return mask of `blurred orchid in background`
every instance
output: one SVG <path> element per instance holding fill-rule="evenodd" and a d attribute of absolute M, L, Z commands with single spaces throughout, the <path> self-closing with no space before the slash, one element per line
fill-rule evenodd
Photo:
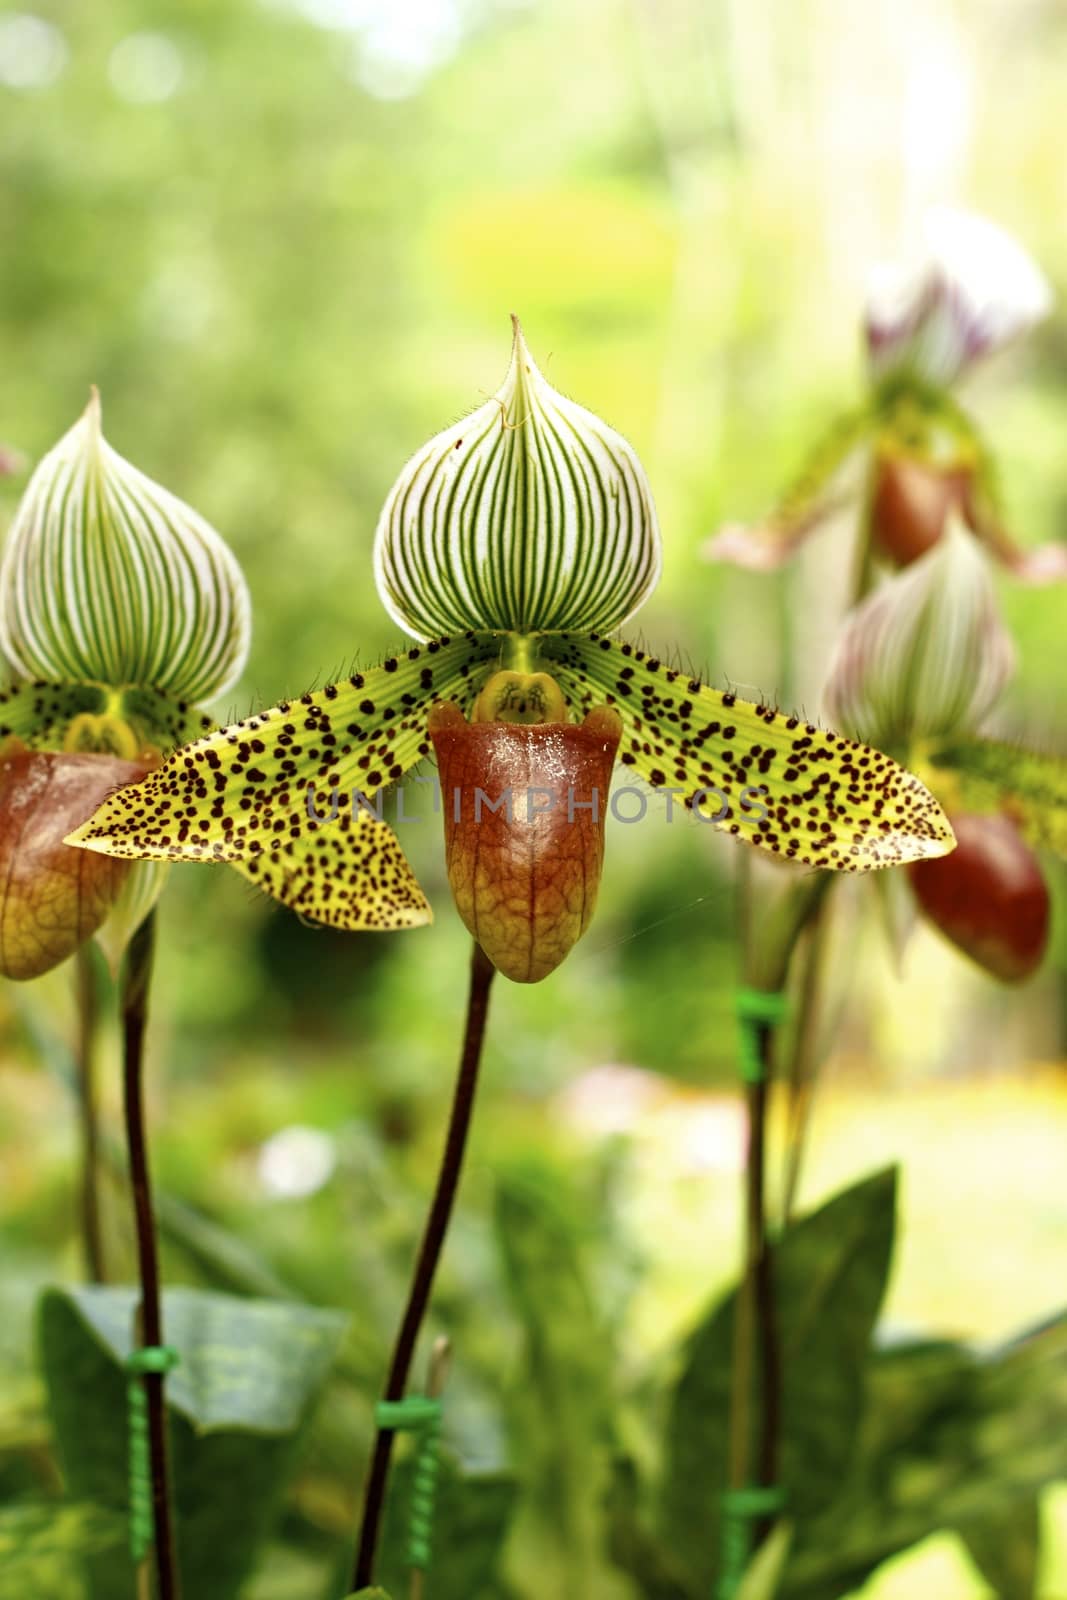
<path fill-rule="evenodd" d="M 82 418 L 38 465 L 18 507 L 0 570 L 0 644 L 11 678 L 0 699 L 0 973 L 16 979 L 32 978 L 52 968 L 97 933 L 113 966 L 160 893 L 165 868 L 89 861 L 62 841 L 114 788 L 141 778 L 170 751 L 212 724 L 195 706 L 232 685 L 246 661 L 250 628 L 249 594 L 239 566 L 219 535 L 195 512 L 119 456 L 103 439 L 99 399 L 95 392 Z"/>
<path fill-rule="evenodd" d="M 952 847 L 951 833 L 926 788 L 889 758 L 767 706 L 747 703 L 610 636 L 651 595 L 660 573 L 660 537 L 648 481 L 632 448 L 597 417 L 560 395 L 538 371 L 516 320 L 510 366 L 502 388 L 475 413 L 432 438 L 405 467 L 385 502 L 375 544 L 378 593 L 393 619 L 419 642 L 381 664 L 201 739 L 107 802 L 70 841 L 120 859 L 233 861 L 268 892 L 316 920 L 351 929 L 411 927 L 431 920 L 429 908 L 387 824 L 364 803 L 435 751 L 445 792 L 446 857 L 453 895 L 463 921 L 498 969 L 518 982 L 540 981 L 557 966 L 589 923 L 599 886 L 607 794 L 616 760 L 655 788 L 666 787 L 699 817 L 772 856 L 838 871 L 863 871 L 941 854 Z M 531 799 L 547 786 L 562 799 L 547 808 Z"/>
<path fill-rule="evenodd" d="M 953 512 L 994 557 L 1026 583 L 1045 583 L 1067 577 L 1067 544 L 1056 543 L 1023 551 L 1008 534 L 1002 518 L 995 457 L 953 391 L 977 362 L 1023 336 L 1052 309 L 1052 293 L 1042 271 L 1017 241 L 988 219 L 947 208 L 934 208 L 925 215 L 922 251 L 915 261 L 880 264 L 870 273 L 864 317 L 869 397 L 834 422 L 776 508 L 761 523 L 727 525 L 703 546 L 704 557 L 767 572 L 787 562 L 803 540 L 852 497 L 865 501 L 863 536 L 870 554 L 898 567 L 916 560 L 940 538 Z M 848 468 L 862 451 L 868 461 L 866 493 L 846 482 Z"/>
<path fill-rule="evenodd" d="M 853 737 L 873 740 L 922 773 L 950 816 L 958 847 L 944 862 L 917 863 L 908 870 L 912 887 L 924 912 L 954 944 L 1003 982 L 1031 976 L 1045 953 L 1049 928 L 1049 892 L 1033 844 L 1067 856 L 1067 763 L 1055 757 L 1025 752 L 984 736 L 980 729 L 1010 680 L 1015 664 L 1014 644 L 1000 616 L 988 563 L 955 514 L 940 541 L 903 571 L 885 579 L 848 614 L 839 635 L 824 695 L 826 714 Z"/>

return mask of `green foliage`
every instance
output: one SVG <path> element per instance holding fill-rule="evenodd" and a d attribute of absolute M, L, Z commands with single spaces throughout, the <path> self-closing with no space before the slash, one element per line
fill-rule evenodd
<path fill-rule="evenodd" d="M 517 1490 L 514 1478 L 510 1474 L 469 1471 L 452 1452 L 443 1451 L 440 1456 L 429 1585 L 435 1600 L 478 1600 L 488 1593 L 499 1566 L 504 1541 L 515 1507 Z M 384 1527 L 381 1569 L 384 1582 L 394 1594 L 405 1594 L 409 1577 L 404 1558 L 407 1536 L 414 1463 L 410 1455 L 399 1463 L 391 1478 L 389 1503 Z"/>
<path fill-rule="evenodd" d="M 509 1294 L 525 1338 L 520 1373 L 512 1400 L 516 1463 L 536 1516 L 552 1536 L 545 1585 L 562 1596 L 585 1594 L 602 1559 L 602 1501 L 607 1490 L 612 1418 L 613 1355 L 608 1331 L 597 1318 L 586 1275 L 571 1198 L 547 1172 L 529 1170 L 504 1173 L 497 1187 L 494 1218 Z"/>
<path fill-rule="evenodd" d="M 871 1366 L 868 1406 L 850 1483 L 824 1515 L 799 1531 L 797 1549 L 784 1590 L 785 1600 L 826 1600 L 852 1592 L 887 1558 L 941 1528 L 959 1528 L 981 1568 L 996 1582 L 998 1595 L 1023 1597 L 1031 1593 L 1038 1552 L 1038 1525 L 1033 1513 L 1033 1495 L 1067 1472 L 1067 1315 L 982 1361 L 955 1344 L 918 1344 L 880 1352 Z"/>
<path fill-rule="evenodd" d="M 1040 1546 L 1040 1503 L 1036 1493 L 1025 1493 L 1000 1505 L 988 1507 L 981 1516 L 969 1519 L 960 1525 L 958 1530 L 973 1560 L 1000 1600 L 1035 1600 Z"/>
<path fill-rule="evenodd" d="M 873 1325 L 885 1290 L 894 1233 L 896 1174 L 888 1169 L 847 1190 L 787 1230 L 774 1250 L 773 1265 L 780 1334 L 782 1379 L 780 1477 L 790 1515 L 809 1518 L 832 1500 L 850 1470 L 855 1447 L 857 1417 L 862 1410 L 866 1361 Z M 735 1293 L 713 1309 L 689 1340 L 670 1408 L 660 1515 L 663 1542 L 684 1561 L 694 1594 L 712 1585 L 719 1563 L 719 1501 L 725 1488 Z"/>
<path fill-rule="evenodd" d="M 43 1501 L 24 1501 L 0 1508 L 0 1600 L 84 1600 L 79 1570 L 86 1557 L 113 1552 L 125 1542 L 125 1528 L 120 1518 L 91 1505 L 71 1502 L 61 1505 Z"/>
<path fill-rule="evenodd" d="M 793 1536 L 793 1530 L 790 1523 L 783 1521 L 778 1523 L 752 1559 L 736 1592 L 735 1600 L 772 1600 L 778 1595 Z"/>
<path fill-rule="evenodd" d="M 338 1349 L 346 1319 L 339 1314 L 275 1302 L 236 1300 L 202 1291 L 175 1288 L 164 1295 L 166 1338 L 179 1350 L 182 1363 L 168 1381 L 179 1559 L 187 1589 L 205 1600 L 230 1600 L 236 1594 L 276 1516 L 280 1495 L 293 1466 L 301 1432 Z M 46 1291 L 40 1306 L 40 1338 L 52 1419 L 68 1493 L 120 1517 L 127 1506 L 126 1379 L 122 1365 L 130 1350 L 135 1294 L 122 1288 Z M 110 1600 L 130 1585 L 130 1562 L 126 1550 L 110 1550 L 87 1557 L 89 1600 Z"/>

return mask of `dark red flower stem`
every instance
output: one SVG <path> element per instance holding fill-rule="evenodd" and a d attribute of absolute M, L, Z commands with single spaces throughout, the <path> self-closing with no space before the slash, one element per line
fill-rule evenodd
<path fill-rule="evenodd" d="M 134 935 L 127 956 L 121 994 L 123 1047 L 124 1113 L 131 1189 L 134 1208 L 141 1296 L 138 1325 L 143 1345 L 158 1346 L 163 1342 L 160 1282 L 145 1125 L 143 1086 L 143 1060 L 148 996 L 155 945 L 155 916 L 151 913 Z M 163 1374 L 149 1373 L 143 1377 L 147 1405 L 154 1520 L 154 1544 L 159 1600 L 181 1600 L 171 1510 Z"/>
<path fill-rule="evenodd" d="M 96 1072 L 97 1061 L 98 1007 L 96 975 L 91 945 L 83 945 L 78 952 L 76 962 L 78 1021 L 77 1057 L 77 1085 L 81 1142 L 80 1209 L 82 1240 L 86 1271 L 90 1282 L 100 1285 L 106 1281 L 106 1265 L 100 1207 L 100 1162 Z"/>
<path fill-rule="evenodd" d="M 466 1144 L 473 1111 L 494 968 L 476 943 L 472 955 L 465 1032 L 446 1138 L 433 1199 L 420 1246 L 406 1304 L 393 1352 L 383 1396 L 389 1402 L 404 1396 L 419 1334 L 428 1306 L 461 1175 Z M 373 1584 L 375 1557 L 394 1440 L 394 1430 L 382 1428 L 377 1433 L 364 1495 L 363 1512 L 352 1586 L 356 1592 Z"/>

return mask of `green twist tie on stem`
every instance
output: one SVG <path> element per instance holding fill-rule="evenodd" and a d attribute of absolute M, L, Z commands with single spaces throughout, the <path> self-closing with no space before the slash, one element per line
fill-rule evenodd
<path fill-rule="evenodd" d="M 782 1509 L 785 1501 L 784 1491 L 779 1486 L 751 1487 L 727 1491 L 721 1496 L 722 1519 L 721 1542 L 721 1576 L 717 1586 L 715 1600 L 733 1600 L 744 1575 L 750 1552 L 750 1521 L 772 1515 Z"/>
<path fill-rule="evenodd" d="M 152 1479 L 149 1440 L 147 1399 L 142 1379 L 147 1375 L 165 1375 L 178 1365 L 180 1358 L 177 1350 L 169 1346 L 145 1346 L 132 1350 L 124 1363 L 128 1375 L 127 1394 L 129 1450 L 129 1544 L 132 1560 L 139 1565 L 153 1544 L 155 1534 Z"/>
<path fill-rule="evenodd" d="M 746 1083 L 757 1084 L 763 1081 L 766 1075 L 760 1049 L 760 1028 L 779 1026 L 788 1013 L 788 999 L 784 993 L 741 987 L 736 991 L 735 1000 L 736 1013 L 740 1028 L 739 1067 L 742 1078 Z"/>
<path fill-rule="evenodd" d="M 409 1567 L 425 1572 L 430 1566 L 432 1528 L 439 1466 L 438 1450 L 443 1402 L 436 1398 L 414 1395 L 397 1401 L 380 1401 L 376 1407 L 375 1416 L 379 1428 L 395 1431 L 409 1431 L 418 1435 L 418 1440 L 406 1546 L 406 1562 Z"/>

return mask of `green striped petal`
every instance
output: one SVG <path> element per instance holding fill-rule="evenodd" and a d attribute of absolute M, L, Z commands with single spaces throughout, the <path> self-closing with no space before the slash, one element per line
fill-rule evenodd
<path fill-rule="evenodd" d="M 625 723 L 618 761 L 655 787 L 668 787 L 702 818 L 743 841 L 804 865 L 843 871 L 865 871 L 947 854 L 954 846 L 953 833 L 937 801 L 917 778 L 881 753 L 766 706 L 746 703 L 731 693 L 715 690 L 633 647 L 595 634 L 547 636 L 537 641 L 541 652 L 571 703 L 571 714 L 605 703 L 615 706 Z"/>
<path fill-rule="evenodd" d="M 433 438 L 407 464 L 387 498 L 376 534 L 375 573 L 380 595 L 393 620 L 419 640 L 466 629 L 517 631 L 615 627 L 633 614 L 657 585 L 661 565 L 660 537 L 648 481 L 634 450 L 600 419 L 555 391 L 533 362 L 516 319 L 511 362 L 501 389 L 477 411 Z"/>
<path fill-rule="evenodd" d="M 427 723 L 430 707 L 445 698 L 469 708 L 487 672 L 499 663 L 502 641 L 492 635 L 468 635 L 429 642 L 344 681 L 279 704 L 181 749 L 144 781 L 112 796 L 67 842 L 119 857 L 162 860 L 180 859 L 230 862 L 271 895 L 313 919 L 349 929 L 405 927 L 428 921 L 431 914 L 391 830 L 356 800 L 358 795 L 370 800 L 430 752 Z"/>
<path fill-rule="evenodd" d="M 38 466 L 19 506 L 0 569 L 0 647 L 19 678 L 146 685 L 198 702 L 220 693 L 238 677 L 247 655 L 250 629 L 249 594 L 238 564 L 221 538 L 198 514 L 119 456 L 101 436 L 99 402 L 95 392 L 85 414 Z"/>

